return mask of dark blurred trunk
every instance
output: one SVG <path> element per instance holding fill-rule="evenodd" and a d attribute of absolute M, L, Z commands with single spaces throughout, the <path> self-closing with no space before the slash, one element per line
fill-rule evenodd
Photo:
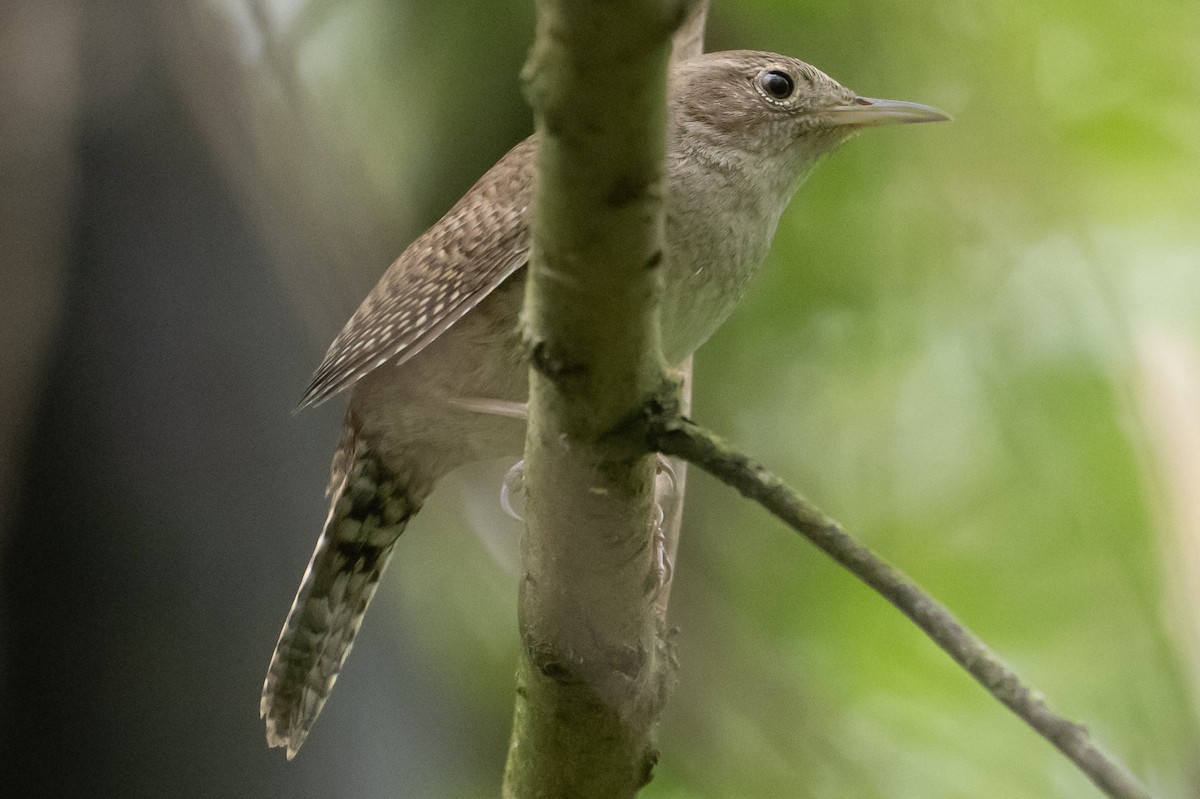
<path fill-rule="evenodd" d="M 339 418 L 334 408 L 295 422 L 289 412 L 319 354 L 286 299 L 286 293 L 178 94 L 147 3 L 112 1 L 80 6 L 81 120 L 71 157 L 78 163 L 74 224 L 62 226 L 66 296 L 56 343 L 27 436 L 23 464 L 3 481 L 20 487 L 0 551 L 0 786 L 11 796 L 110 796 L 393 795 L 425 789 L 449 730 L 415 667 L 398 657 L 386 623 L 364 631 L 353 665 L 308 746 L 292 765 L 266 747 L 257 711 L 259 686 L 284 614 L 324 515 L 321 492 Z"/>

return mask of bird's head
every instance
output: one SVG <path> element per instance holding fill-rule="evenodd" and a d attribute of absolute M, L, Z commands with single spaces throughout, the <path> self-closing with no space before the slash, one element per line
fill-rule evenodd
<path fill-rule="evenodd" d="M 772 53 L 752 51 L 731 51 L 709 54 L 678 64 L 671 75 L 671 117 L 677 152 L 745 170 L 750 163 L 767 183 L 777 184 L 789 195 L 820 157 L 865 127 L 948 120 L 950 116 L 932 107 L 910 102 L 875 99 L 858 95 L 814 67 L 796 59 Z"/>

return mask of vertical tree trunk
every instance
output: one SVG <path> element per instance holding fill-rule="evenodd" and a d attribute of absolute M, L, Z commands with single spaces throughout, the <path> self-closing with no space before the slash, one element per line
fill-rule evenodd
<path fill-rule="evenodd" d="M 640 0 L 597 4 L 568 0 L 543 0 L 538 7 L 538 36 L 526 70 L 527 91 L 537 116 L 540 141 L 538 187 L 534 202 L 533 252 L 526 300 L 525 333 L 530 361 L 530 419 L 526 447 L 527 531 L 523 541 L 519 612 L 522 648 L 513 731 L 504 784 L 505 797 L 632 797 L 650 778 L 656 758 L 650 735 L 665 699 L 670 662 L 665 641 L 665 587 L 658 559 L 662 547 L 655 512 L 655 459 L 606 447 L 605 436 L 662 388 L 665 375 L 659 344 L 656 264 L 662 260 L 662 183 L 665 178 L 666 77 L 674 32 L 684 28 L 689 55 L 699 50 L 704 7 L 687 3 Z"/>

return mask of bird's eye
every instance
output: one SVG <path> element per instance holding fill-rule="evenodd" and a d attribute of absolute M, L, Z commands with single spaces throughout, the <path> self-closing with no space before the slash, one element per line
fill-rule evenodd
<path fill-rule="evenodd" d="M 781 70 L 769 70 L 762 73 L 759 79 L 760 85 L 764 92 L 771 98 L 778 100 L 785 100 L 793 94 L 795 86 L 792 77 Z"/>

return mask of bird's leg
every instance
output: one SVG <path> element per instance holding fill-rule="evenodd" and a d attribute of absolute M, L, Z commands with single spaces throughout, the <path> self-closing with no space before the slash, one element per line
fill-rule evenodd
<path fill-rule="evenodd" d="M 447 400 L 448 404 L 457 409 L 475 413 L 521 419 L 528 419 L 528 405 L 524 402 L 518 402 L 482 397 L 452 397 Z"/>

